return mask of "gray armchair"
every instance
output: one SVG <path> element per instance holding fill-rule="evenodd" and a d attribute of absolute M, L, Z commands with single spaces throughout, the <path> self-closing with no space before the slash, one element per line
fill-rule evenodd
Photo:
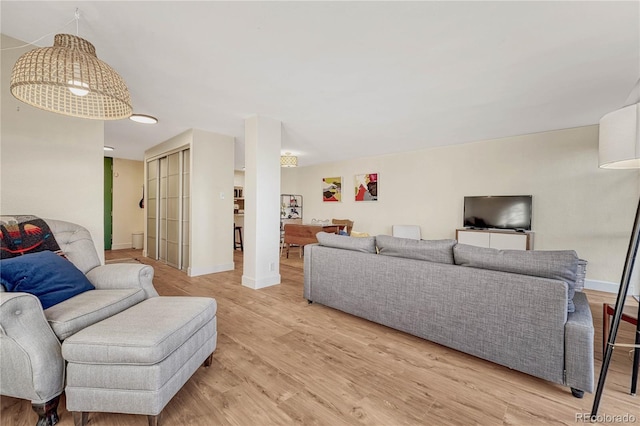
<path fill-rule="evenodd" d="M 82 293 L 72 298 L 43 310 L 39 300 L 33 295 L 18 292 L 8 293 L 0 285 L 0 394 L 31 400 L 33 409 L 38 415 L 37 426 L 54 425 L 58 422 L 57 408 L 60 395 L 64 391 L 65 377 L 65 363 L 61 354 L 61 342 L 81 329 L 118 313 L 148 298 L 158 296 L 152 282 L 154 271 L 151 266 L 139 264 L 118 264 L 102 265 L 88 230 L 73 223 L 46 219 L 59 245 L 69 260 L 84 273 L 96 289 Z"/>

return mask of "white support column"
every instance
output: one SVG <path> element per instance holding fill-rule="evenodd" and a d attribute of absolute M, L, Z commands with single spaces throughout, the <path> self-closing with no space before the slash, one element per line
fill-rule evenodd
<path fill-rule="evenodd" d="M 253 289 L 257 289 L 281 283 L 279 271 L 279 251 L 280 237 L 279 222 L 281 126 L 281 122 L 267 117 L 253 116 L 245 120 L 245 181 L 244 192 L 245 204 L 244 227 L 244 252 L 242 284 Z"/>

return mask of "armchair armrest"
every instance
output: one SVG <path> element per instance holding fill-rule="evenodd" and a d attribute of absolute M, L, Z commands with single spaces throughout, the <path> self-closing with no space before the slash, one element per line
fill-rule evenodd
<path fill-rule="evenodd" d="M 13 293 L 5 292 L 0 292 L 0 375 L 2 379 L 0 383 L 0 394 L 31 400 L 35 404 L 45 403 L 63 392 L 65 365 L 61 353 L 61 344 L 50 327 L 44 315 L 40 301 L 34 295 L 17 292 Z"/>
<path fill-rule="evenodd" d="M 109 264 L 96 267 L 89 271 L 86 275 L 90 282 L 98 289 L 112 289 L 135 288 L 140 288 L 144 290 L 147 298 L 159 296 L 153 285 L 154 270 L 150 265 L 122 263 L 123 264 Z"/>

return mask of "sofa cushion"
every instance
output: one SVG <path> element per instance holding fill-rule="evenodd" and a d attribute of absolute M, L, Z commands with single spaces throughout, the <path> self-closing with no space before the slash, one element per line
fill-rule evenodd
<path fill-rule="evenodd" d="M 330 247 L 369 253 L 376 253 L 376 237 L 358 237 L 358 238 L 323 232 L 318 232 L 316 237 L 320 245 Z"/>
<path fill-rule="evenodd" d="M 126 289 L 93 290 L 81 294 L 49 308 L 44 311 L 45 316 L 54 332 L 61 341 L 91 325 L 114 315 L 140 302 L 145 299 L 145 293 L 143 289 L 138 288 Z"/>
<path fill-rule="evenodd" d="M 442 240 L 419 240 L 395 237 L 386 235 L 380 235 L 376 237 L 376 242 L 381 255 L 400 257 L 433 262 L 449 264 L 454 264 L 453 250 L 457 241 L 448 239 Z"/>
<path fill-rule="evenodd" d="M 566 282 L 568 286 L 568 312 L 575 312 L 574 300 L 576 277 L 579 259 L 575 251 L 571 250 L 546 251 L 518 250 L 500 250 L 461 244 L 457 244 L 453 250 L 456 265 L 487 269 L 559 280 Z"/>
<path fill-rule="evenodd" d="M 7 291 L 29 293 L 38 297 L 44 310 L 48 308 L 84 292 L 91 290 L 95 288 L 80 270 L 69 261 L 51 251 L 42 251 L 0 261 L 0 281 Z"/>
<path fill-rule="evenodd" d="M 63 343 L 62 353 L 66 361 L 78 363 L 145 365 L 154 365 L 165 359 L 179 348 L 203 327 L 212 327 L 211 332 L 216 333 L 216 321 L 217 303 L 215 299 L 204 297 L 165 296 L 151 298 L 117 315 L 111 317 L 79 332 Z M 125 325 L 136 325 L 129 328 Z"/>

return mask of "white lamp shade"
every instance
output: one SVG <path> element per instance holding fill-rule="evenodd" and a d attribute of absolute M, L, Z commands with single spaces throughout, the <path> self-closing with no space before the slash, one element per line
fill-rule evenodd
<path fill-rule="evenodd" d="M 625 169 L 640 168 L 640 102 L 609 113 L 602 117 L 599 124 L 599 164 L 602 168 Z"/>

